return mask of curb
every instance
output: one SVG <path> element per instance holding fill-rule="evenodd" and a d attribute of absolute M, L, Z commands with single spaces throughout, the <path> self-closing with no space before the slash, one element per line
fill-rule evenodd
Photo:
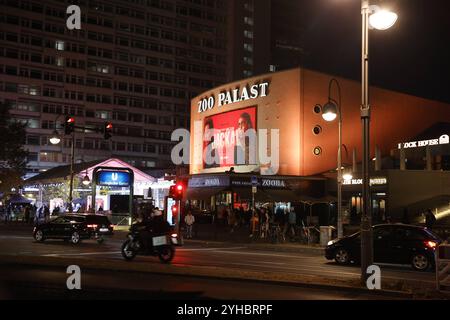
<path fill-rule="evenodd" d="M 83 259 L 75 258 L 71 258 L 69 263 L 67 258 L 45 257 L 10 256 L 0 255 L 0 264 L 7 265 L 30 265 L 44 267 L 60 267 L 65 268 L 69 265 L 78 265 L 83 268 L 91 270 L 106 270 L 114 272 L 118 272 L 147 273 L 161 275 L 171 275 L 183 277 L 232 281 L 240 281 L 256 283 L 263 283 L 284 286 L 290 286 L 328 290 L 333 290 L 368 294 L 368 293 L 382 297 L 394 297 L 404 299 L 413 299 L 414 295 L 409 292 L 388 290 L 370 291 L 362 287 L 350 284 L 342 280 L 330 279 L 316 276 L 294 275 L 290 274 L 288 277 L 284 277 L 266 272 L 250 271 L 239 271 L 218 267 L 190 266 L 184 266 L 152 264 L 150 269 L 148 265 L 142 264 L 138 265 L 123 261 L 101 263 Z M 320 281 L 329 281 L 334 283 L 320 283 Z"/>

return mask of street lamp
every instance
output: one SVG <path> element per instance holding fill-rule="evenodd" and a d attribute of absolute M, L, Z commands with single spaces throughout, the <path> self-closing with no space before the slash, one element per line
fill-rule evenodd
<path fill-rule="evenodd" d="M 394 25 L 398 17 L 395 13 L 382 9 L 377 6 L 370 6 L 369 0 L 361 0 L 362 26 L 362 53 L 361 57 L 362 77 L 362 95 L 361 114 L 363 142 L 363 156 L 362 165 L 363 187 L 363 210 L 361 220 L 361 282 L 365 286 L 368 277 L 367 270 L 373 263 L 373 250 L 372 225 L 370 187 L 370 127 L 369 81 L 369 26 L 379 30 L 386 30 Z"/>
<path fill-rule="evenodd" d="M 341 91 L 340 86 L 337 80 L 333 78 L 329 81 L 328 102 L 323 106 L 322 116 L 325 121 L 330 122 L 334 121 L 338 117 L 338 154 L 337 185 L 338 208 L 337 219 L 338 238 L 343 238 L 342 209 L 342 154 L 342 122 L 341 99 Z M 331 98 L 331 92 L 333 83 L 335 83 L 338 90 L 338 102 Z"/>
<path fill-rule="evenodd" d="M 88 172 L 86 172 L 84 177 L 82 181 L 83 185 L 88 186 L 90 183 L 90 179 L 87 173 Z"/>
<path fill-rule="evenodd" d="M 56 129 L 55 129 L 52 136 L 49 140 L 52 145 L 57 145 L 59 144 L 61 140 L 58 133 Z"/>

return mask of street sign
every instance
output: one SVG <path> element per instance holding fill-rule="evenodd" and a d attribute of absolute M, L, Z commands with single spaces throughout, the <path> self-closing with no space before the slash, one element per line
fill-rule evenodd
<path fill-rule="evenodd" d="M 108 186 L 125 187 L 129 187 L 131 183 L 131 175 L 129 172 L 117 171 L 100 171 L 98 174 L 97 181 L 97 185 L 102 186 Z"/>
<path fill-rule="evenodd" d="M 257 186 L 258 184 L 258 178 L 256 176 L 252 176 L 251 181 L 251 182 L 253 186 Z"/>
<path fill-rule="evenodd" d="M 252 187 L 252 192 L 253 194 L 257 193 L 257 187 L 255 186 Z"/>

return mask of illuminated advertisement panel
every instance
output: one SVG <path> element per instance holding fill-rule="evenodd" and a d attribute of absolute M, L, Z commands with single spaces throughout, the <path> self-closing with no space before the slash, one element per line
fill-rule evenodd
<path fill-rule="evenodd" d="M 247 108 L 231 111 L 211 116 L 204 119 L 203 134 L 203 154 L 211 154 L 215 161 L 209 161 L 204 158 L 203 169 L 223 167 L 228 167 L 249 164 L 249 158 L 248 154 L 249 146 L 249 139 L 246 135 L 247 130 L 252 129 L 256 130 L 257 123 L 256 120 L 256 107 Z M 245 152 L 244 163 L 238 163 L 237 151 L 240 146 Z"/>

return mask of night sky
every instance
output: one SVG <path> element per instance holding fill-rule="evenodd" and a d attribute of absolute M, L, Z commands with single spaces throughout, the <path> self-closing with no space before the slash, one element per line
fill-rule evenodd
<path fill-rule="evenodd" d="M 370 81 L 373 85 L 441 101 L 450 102 L 450 0 L 405 0 L 391 1 L 387 0 L 383 3 L 395 5 L 399 18 L 395 26 L 389 30 L 383 31 L 374 30 L 370 32 Z M 305 47 L 307 52 L 303 62 L 306 67 L 325 72 L 357 80 L 361 78 L 361 0 L 295 0 L 304 2 L 303 11 L 305 34 Z"/>

